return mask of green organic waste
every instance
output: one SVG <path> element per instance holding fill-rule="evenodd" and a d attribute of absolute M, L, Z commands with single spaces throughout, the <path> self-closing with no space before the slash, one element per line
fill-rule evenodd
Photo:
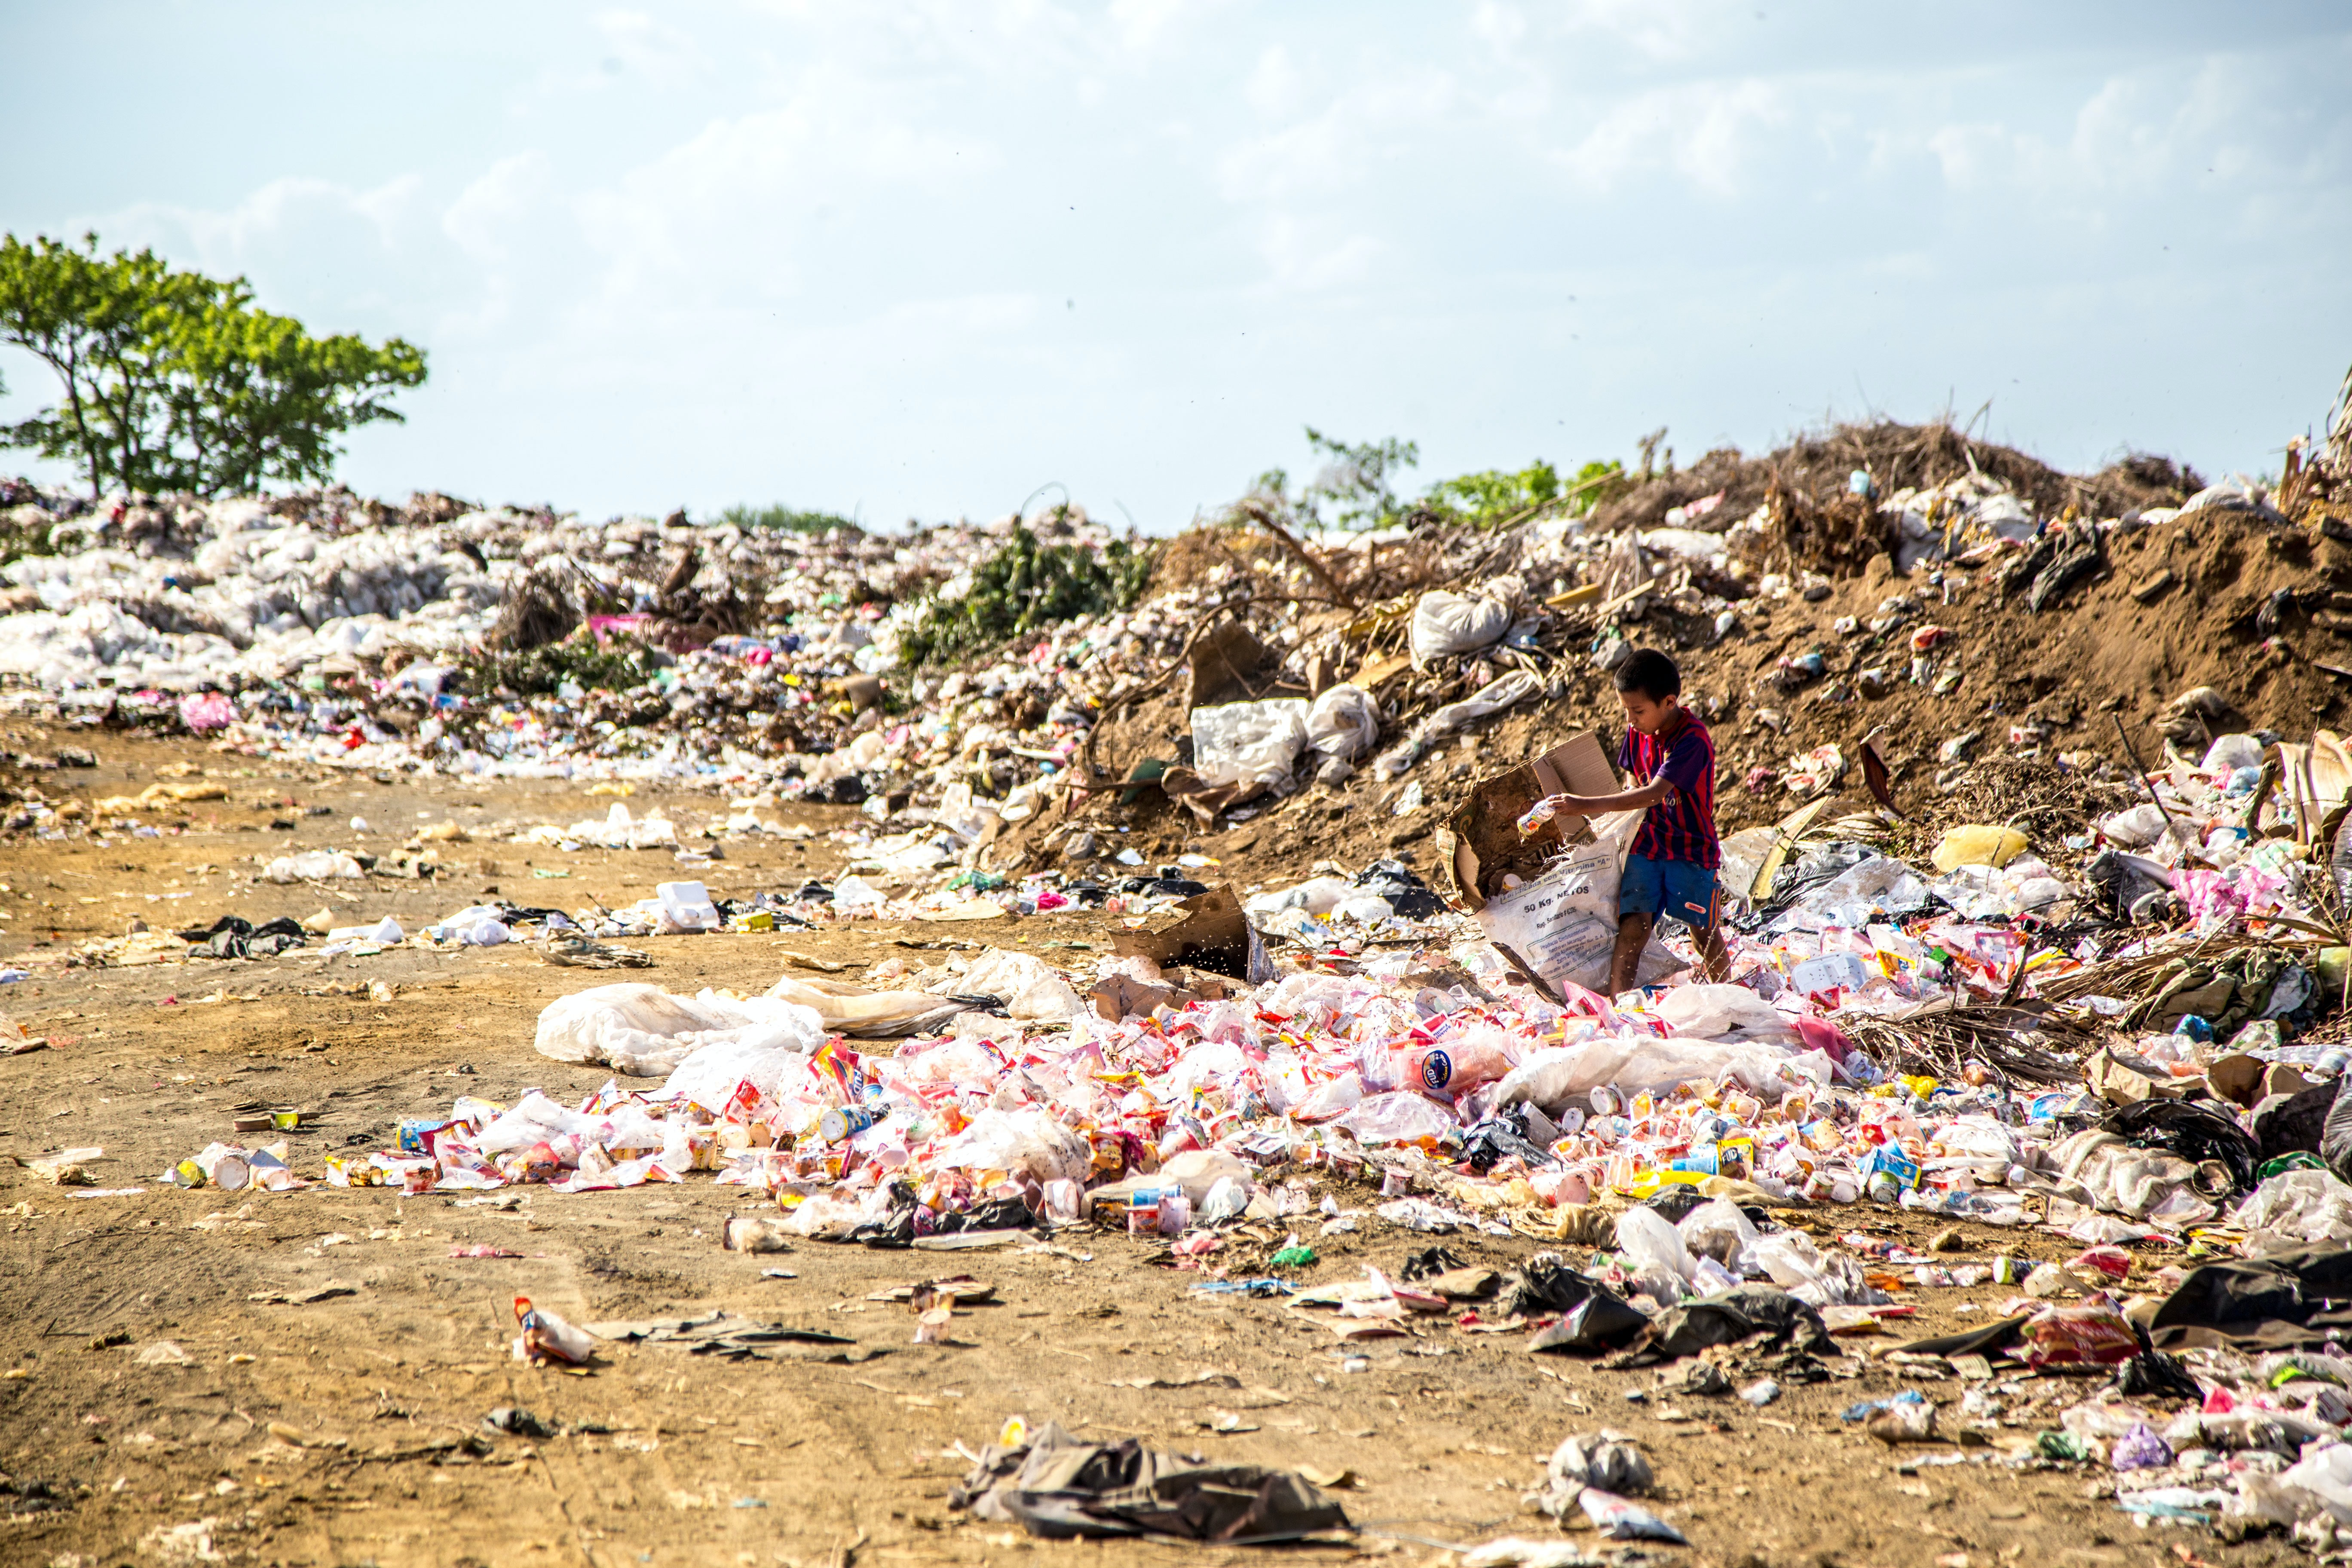
<path fill-rule="evenodd" d="M 975 571 L 971 590 L 959 600 L 930 599 L 918 622 L 901 639 L 901 656 L 913 666 L 935 666 L 969 657 L 1021 634 L 1082 615 L 1108 614 L 1129 607 L 1140 595 L 1150 574 L 1154 551 L 1112 541 L 1098 556 L 1085 545 L 1043 545 L 1025 527 L 1016 524 L 1008 542 Z"/>
<path fill-rule="evenodd" d="M 649 648 L 629 637 L 614 636 L 602 644 L 584 629 L 560 641 L 517 652 L 486 652 L 463 666 L 466 689 L 478 695 L 488 695 L 503 688 L 523 696 L 552 694 L 568 680 L 583 689 L 625 690 L 655 679 L 658 668 Z"/>

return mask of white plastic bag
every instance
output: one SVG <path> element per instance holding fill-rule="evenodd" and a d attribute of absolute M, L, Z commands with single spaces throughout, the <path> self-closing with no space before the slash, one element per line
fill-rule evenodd
<path fill-rule="evenodd" d="M 994 996 L 1004 1002 L 1008 1015 L 1015 1020 L 1067 1021 L 1078 1013 L 1079 998 L 1058 972 L 1034 955 L 993 948 L 986 949 L 964 972 L 933 983 L 927 988 L 937 995 Z"/>
<path fill-rule="evenodd" d="M 1318 763 L 1318 775 L 1331 779 L 1345 778 L 1347 767 L 1376 743 L 1380 728 L 1379 709 L 1370 695 L 1354 685 L 1342 683 L 1328 689 L 1313 700 L 1307 717 L 1307 744 Z"/>
<path fill-rule="evenodd" d="M 1636 1268 L 1653 1267 L 1665 1268 L 1686 1279 L 1690 1275 L 1695 1262 L 1679 1231 L 1659 1211 L 1645 1205 L 1636 1205 L 1619 1215 L 1615 1228 L 1616 1249 Z"/>
<path fill-rule="evenodd" d="M 1424 594 L 1415 605 L 1410 633 L 1412 661 L 1418 669 L 1433 658 L 1473 652 L 1501 641 L 1514 622 L 1516 603 L 1524 596 L 1524 590 L 1515 580 L 1499 578 L 1484 584 L 1477 595 L 1468 596 L 1440 589 Z"/>
<path fill-rule="evenodd" d="M 1544 683 L 1527 670 L 1515 670 L 1497 679 L 1467 698 L 1437 709 L 1414 728 L 1405 741 L 1381 755 L 1372 767 L 1373 775 L 1385 782 L 1402 775 L 1432 743 L 1469 723 L 1542 693 Z"/>
<path fill-rule="evenodd" d="M 354 858 L 339 850 L 304 850 L 294 855 L 278 857 L 268 863 L 263 873 L 264 879 L 273 883 L 284 884 L 305 880 L 362 878 L 366 873 Z"/>
<path fill-rule="evenodd" d="M 1552 984 L 1567 982 L 1606 994 L 1611 989 L 1611 964 L 1618 930 L 1621 847 L 1616 839 L 1604 837 L 1572 848 L 1537 878 L 1517 888 L 1493 895 L 1475 917 L 1496 947 L 1507 949 L 1537 976 Z M 1686 967 L 1652 937 L 1636 969 L 1635 984 L 1650 984 Z"/>
<path fill-rule="evenodd" d="M 1299 699 L 1276 699 L 1192 710 L 1190 721 L 1194 750 L 1193 769 L 1207 785 L 1250 785 L 1244 795 L 1287 782 L 1307 739 L 1308 703 Z"/>
<path fill-rule="evenodd" d="M 683 1034 L 718 1026 L 718 1020 L 688 999 L 670 994 L 655 984 L 625 983 L 597 987 L 558 999 L 543 1009 L 537 1025 L 534 1046 L 540 1054 L 560 1061 L 583 1064 L 605 1063 L 614 1049 L 638 1051 L 654 1048 Z"/>
<path fill-rule="evenodd" d="M 1317 1085 L 1297 1107 L 1292 1114 L 1297 1121 L 1315 1122 L 1330 1120 L 1361 1102 L 1366 1095 L 1360 1073 L 1349 1071 Z"/>
<path fill-rule="evenodd" d="M 1659 1001 L 1658 1010 L 1679 1035 L 1722 1042 L 1759 1041 L 1776 1045 L 1792 1045 L 1798 1037 L 1788 1017 L 1748 987 L 1732 984 L 1695 984 L 1670 988 Z"/>
<path fill-rule="evenodd" d="M 2253 735 L 2243 733 L 2229 733 L 2216 738 L 2206 752 L 2200 765 L 2200 771 L 2208 773 L 2233 772 L 2241 768 L 2260 768 L 2263 763 L 2264 746 Z"/>
<path fill-rule="evenodd" d="M 2135 848 L 2154 843 L 2166 830 L 2167 818 L 2160 807 L 2151 802 L 2132 806 L 2104 818 L 2099 825 L 2101 833 L 2113 843 Z"/>
<path fill-rule="evenodd" d="M 723 1108 L 740 1082 L 748 1081 L 770 1099 L 781 1099 L 786 1084 L 804 1071 L 806 1058 L 824 1044 L 824 1029 L 814 1010 L 772 998 L 748 998 L 733 1008 L 733 1026 L 685 1037 L 693 1047 L 670 1072 L 656 1098 L 683 1099 L 714 1112 Z M 698 1000 L 707 1005 L 714 1000 L 714 994 L 706 990 Z M 630 1070 L 617 1060 L 613 1064 L 623 1071 Z"/>
<path fill-rule="evenodd" d="M 493 1155 L 528 1147 L 556 1136 L 586 1132 L 593 1124 L 593 1118 L 562 1107 L 535 1089 L 483 1129 L 477 1146 L 484 1152 Z"/>
<path fill-rule="evenodd" d="M 1286 910 L 1299 909 L 1315 915 L 1328 915 L 1351 893 L 1354 885 L 1347 878 L 1323 875 L 1288 888 L 1257 894 L 1244 902 L 1244 912 L 1251 915 L 1272 915 Z"/>
<path fill-rule="evenodd" d="M 2230 1223 L 2251 1233 L 2245 1249 L 2251 1257 L 2293 1246 L 2314 1244 L 2341 1245 L 2352 1239 L 2352 1188 L 2329 1172 L 2302 1169 L 2283 1172 L 2262 1183 L 2231 1214 Z"/>
<path fill-rule="evenodd" d="M 1459 1123 L 1454 1116 L 1417 1092 L 1401 1090 L 1370 1096 L 1338 1118 L 1335 1124 L 1349 1130 L 1361 1142 L 1369 1144 L 1442 1138 L 1447 1131 L 1457 1130 Z"/>
<path fill-rule="evenodd" d="M 1025 1173 L 1042 1183 L 1058 1180 L 1084 1181 L 1091 1166 L 1091 1151 L 1085 1138 L 1059 1121 L 1044 1107 L 1032 1106 L 1010 1110 L 992 1107 L 982 1111 L 940 1154 L 936 1163 L 942 1167 Z"/>
<path fill-rule="evenodd" d="M 1717 1197 L 1693 1209 L 1676 1226 L 1687 1250 L 1696 1257 L 1714 1259 L 1742 1278 L 1761 1271 L 1754 1251 L 1763 1237 L 1737 1205 L 1727 1199 Z"/>
<path fill-rule="evenodd" d="M 2339 1523 L 2352 1524 L 2352 1447 L 2338 1443 L 2319 1448 L 2279 1474 L 2276 1484 L 2282 1491 L 2308 1500 L 2311 1506 L 2322 1510 Z"/>
<path fill-rule="evenodd" d="M 1790 1290 L 1818 1283 L 1825 1277 L 1822 1256 L 1811 1239 L 1800 1231 L 1788 1230 L 1759 1237 L 1750 1249 L 1754 1264 L 1775 1284 Z"/>
<path fill-rule="evenodd" d="M 629 983 L 597 987 L 559 999 L 541 1012 L 533 1045 L 541 1054 L 561 1061 L 607 1064 L 622 1073 L 636 1076 L 673 1075 L 664 1094 L 690 1089 L 689 1098 L 715 1110 L 725 1099 L 707 1100 L 710 1079 L 728 1075 L 726 1091 L 741 1077 L 751 1077 L 769 1091 L 781 1087 L 787 1062 L 761 1058 L 804 1057 L 823 1043 L 825 1031 L 814 1010 L 774 998 L 735 1000 L 707 990 L 694 999 L 675 995 L 649 984 Z M 698 1051 L 720 1046 L 741 1048 L 722 1061 L 715 1056 L 685 1071 Z"/>
<path fill-rule="evenodd" d="M 1727 1076 L 1758 1093 L 1821 1082 L 1828 1062 L 1820 1053 L 1797 1053 L 1757 1043 L 1726 1044 L 1681 1037 L 1661 1038 L 1642 1033 L 1601 1035 L 1581 1043 L 1531 1051 L 1500 1082 L 1496 1103 L 1505 1106 L 1525 1100 L 1552 1114 L 1604 1085 L 1628 1094 L 1645 1089 L 1657 1094 L 1686 1082 L 1717 1081 Z"/>

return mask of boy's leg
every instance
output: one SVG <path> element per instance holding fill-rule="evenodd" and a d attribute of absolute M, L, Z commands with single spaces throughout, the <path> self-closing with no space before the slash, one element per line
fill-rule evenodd
<path fill-rule="evenodd" d="M 1628 855 L 1621 872 L 1619 900 L 1619 923 L 1611 963 L 1611 991 L 1612 997 L 1633 988 L 1641 956 L 1667 896 L 1667 864 L 1637 853 Z"/>
<path fill-rule="evenodd" d="M 1696 934 L 1696 944 L 1701 956 L 1703 972 L 1709 983 L 1723 984 L 1729 978 L 1729 961 L 1719 925 L 1714 925 Z"/>
<path fill-rule="evenodd" d="M 1644 912 L 1627 912 L 1621 915 L 1611 963 L 1611 988 L 1612 996 L 1621 995 L 1633 988 L 1641 956 L 1652 933 L 1655 917 Z"/>
<path fill-rule="evenodd" d="M 1701 968 L 1707 981 L 1720 984 L 1728 978 L 1729 962 L 1720 928 L 1721 897 L 1717 872 L 1696 865 L 1677 863 L 1669 868 L 1667 910 L 1689 930 L 1701 961 Z"/>

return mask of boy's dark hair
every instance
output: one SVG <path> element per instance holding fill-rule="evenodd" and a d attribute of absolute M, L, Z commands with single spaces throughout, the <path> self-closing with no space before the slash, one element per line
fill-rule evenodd
<path fill-rule="evenodd" d="M 1682 684 L 1678 668 L 1670 658 L 1655 649 L 1641 648 L 1633 652 L 1614 671 L 1615 689 L 1621 692 L 1641 691 L 1654 701 L 1680 694 Z"/>

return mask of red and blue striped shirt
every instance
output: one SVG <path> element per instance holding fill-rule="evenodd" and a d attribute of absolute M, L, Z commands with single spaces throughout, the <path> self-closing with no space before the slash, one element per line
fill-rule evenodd
<path fill-rule="evenodd" d="M 1720 839 L 1714 822 L 1716 750 L 1707 728 L 1686 710 L 1679 709 L 1679 721 L 1668 731 L 1655 737 L 1628 727 L 1616 764 L 1633 775 L 1637 784 L 1663 777 L 1674 787 L 1667 798 L 1649 805 L 1630 850 L 1651 859 L 1686 862 L 1714 870 L 1721 866 Z"/>

